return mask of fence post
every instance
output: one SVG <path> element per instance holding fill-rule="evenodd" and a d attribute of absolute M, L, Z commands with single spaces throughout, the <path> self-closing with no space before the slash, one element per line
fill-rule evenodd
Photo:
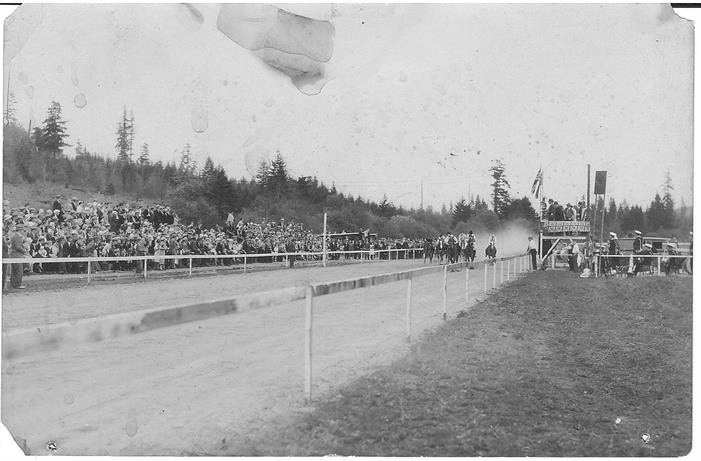
<path fill-rule="evenodd" d="M 467 261 L 465 264 L 465 297 L 466 309 L 469 305 L 469 264 Z"/>
<path fill-rule="evenodd" d="M 327 214 L 325 211 L 323 219 L 323 231 L 322 252 L 322 267 L 326 267 L 327 265 Z"/>
<path fill-rule="evenodd" d="M 88 260 L 87 275 L 87 281 L 88 285 L 90 283 L 91 275 L 91 262 L 92 261 Z M 33 263 L 32 264 L 33 266 Z"/>
<path fill-rule="evenodd" d="M 406 336 L 407 342 L 411 342 L 411 314 L 412 292 L 412 278 L 408 278 L 407 294 L 406 317 Z"/>
<path fill-rule="evenodd" d="M 447 320 L 447 267 L 448 269 L 447 263 L 444 267 L 443 276 L 443 320 Z"/>
<path fill-rule="evenodd" d="M 496 268 L 497 262 L 498 261 L 494 260 L 493 269 L 492 285 L 492 289 L 495 289 L 496 287 Z"/>
<path fill-rule="evenodd" d="M 193 260 L 191 256 L 189 259 L 189 275 L 191 278 L 192 274 L 192 264 Z"/>
<path fill-rule="evenodd" d="M 313 311 L 313 290 L 311 285 L 306 287 L 305 331 L 305 394 L 307 403 L 311 403 L 312 395 L 312 333 Z"/>

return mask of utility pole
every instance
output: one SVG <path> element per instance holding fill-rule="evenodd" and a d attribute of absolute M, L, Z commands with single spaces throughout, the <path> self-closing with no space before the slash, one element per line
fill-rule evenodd
<path fill-rule="evenodd" d="M 420 209 L 422 210 L 424 209 L 424 205 L 423 186 L 423 180 L 421 180 L 420 185 Z"/>

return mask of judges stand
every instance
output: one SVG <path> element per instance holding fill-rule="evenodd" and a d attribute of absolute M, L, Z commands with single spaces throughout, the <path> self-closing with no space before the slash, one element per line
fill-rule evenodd
<path fill-rule="evenodd" d="M 579 244 L 588 244 L 590 237 L 590 221 L 557 221 L 541 220 L 539 231 L 539 252 L 541 256 L 541 267 L 545 269 L 549 264 L 552 269 L 558 267 L 558 263 L 564 263 L 567 268 L 568 265 L 569 253 L 566 253 L 563 244 L 569 244 L 573 241 Z M 579 245 L 583 258 L 585 245 Z"/>

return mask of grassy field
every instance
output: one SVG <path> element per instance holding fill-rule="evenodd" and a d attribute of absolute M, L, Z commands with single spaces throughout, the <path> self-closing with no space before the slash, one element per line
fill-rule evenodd
<path fill-rule="evenodd" d="M 411 353 L 393 365 L 361 379 L 316 403 L 312 411 L 289 421 L 260 439 L 248 441 L 244 455 L 478 456 L 681 456 L 691 450 L 692 280 L 688 277 L 642 277 L 627 279 L 581 279 L 566 271 L 532 272 L 413 345 Z"/>

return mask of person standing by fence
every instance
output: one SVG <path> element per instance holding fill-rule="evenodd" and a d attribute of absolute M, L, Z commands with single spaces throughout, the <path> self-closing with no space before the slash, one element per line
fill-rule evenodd
<path fill-rule="evenodd" d="M 26 251 L 24 247 L 24 238 L 23 234 L 24 226 L 23 222 L 17 222 L 14 228 L 11 232 L 10 239 L 10 258 L 21 258 L 25 257 Z M 13 263 L 11 266 L 11 270 L 10 279 L 12 288 L 21 289 L 27 288 L 22 283 L 23 272 L 24 268 L 22 263 Z"/>
<path fill-rule="evenodd" d="M 533 270 L 537 270 L 537 248 L 532 236 L 528 236 L 528 244 L 527 251 L 526 253 L 530 255 L 531 259 L 532 267 Z"/>

